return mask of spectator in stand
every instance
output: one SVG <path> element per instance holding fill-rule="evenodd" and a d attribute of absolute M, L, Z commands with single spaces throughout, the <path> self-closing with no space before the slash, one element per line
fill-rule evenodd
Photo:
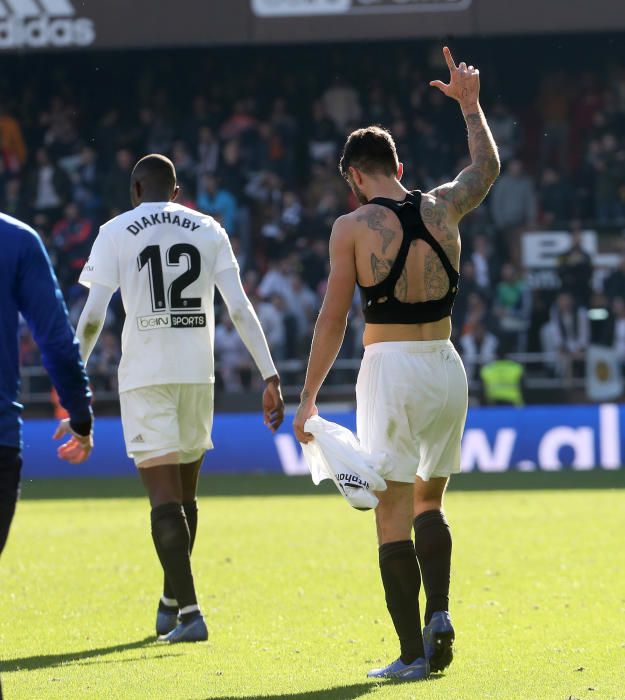
<path fill-rule="evenodd" d="M 218 373 L 223 383 L 225 390 L 231 392 L 242 392 L 248 373 L 251 377 L 252 365 L 252 360 L 244 344 L 234 326 L 228 313 L 224 312 L 215 330 L 215 357 L 218 368 Z"/>
<path fill-rule="evenodd" d="M 520 160 L 515 159 L 509 162 L 505 171 L 494 184 L 490 200 L 492 217 L 496 227 L 501 231 L 513 230 L 532 225 L 537 221 L 537 208 L 536 195 L 531 178 L 524 173 L 523 166 Z"/>
<path fill-rule="evenodd" d="M 48 151 L 44 148 L 39 148 L 36 153 L 36 164 L 29 178 L 29 190 L 28 203 L 30 208 L 37 213 L 45 213 L 53 221 L 58 219 L 71 194 L 71 184 L 66 174 L 51 161 Z"/>
<path fill-rule="evenodd" d="M 273 357 L 278 360 L 286 359 L 286 330 L 285 326 L 286 316 L 286 309 L 283 295 L 275 293 L 266 301 L 259 301 L 257 308 L 257 313 L 266 337 Z"/>
<path fill-rule="evenodd" d="M 302 275 L 305 282 L 311 289 L 319 294 L 320 287 L 328 272 L 328 239 L 323 239 L 319 238 L 312 241 L 310 245 L 305 248 L 301 255 Z"/>
<path fill-rule="evenodd" d="M 504 346 L 518 352 L 523 349 L 523 335 L 528 326 L 530 297 L 525 285 L 514 266 L 510 263 L 505 263 L 501 271 L 501 279 L 496 288 L 493 304 L 493 311 L 498 323 L 498 334 Z"/>
<path fill-rule="evenodd" d="M 565 292 L 559 293 L 551 310 L 549 322 L 541 329 L 543 352 L 555 354 L 557 358 L 552 365 L 558 375 L 569 381 L 576 375 L 580 375 L 583 368 L 583 362 L 589 342 L 589 323 L 587 309 L 576 304 L 573 296 Z"/>
<path fill-rule="evenodd" d="M 131 170 L 134 166 L 135 159 L 132 153 L 126 148 L 120 148 L 115 154 L 115 163 L 107 175 L 104 184 L 104 190 L 103 192 L 108 211 L 112 216 L 128 209 L 130 198 L 128 183 L 130 179 Z"/>
<path fill-rule="evenodd" d="M 51 242 L 57 254 L 57 263 L 59 267 L 59 279 L 61 287 L 65 289 L 77 283 L 79 275 L 87 260 L 94 237 L 94 228 L 93 223 L 90 219 L 83 217 L 77 204 L 70 202 L 65 208 L 64 217 L 53 227 Z"/>
<path fill-rule="evenodd" d="M 95 150 L 89 146 L 83 146 L 80 152 L 78 161 L 71 177 L 73 188 L 73 199 L 88 216 L 98 218 L 102 205 L 102 179 L 98 164 L 98 156 Z"/>
<path fill-rule="evenodd" d="M 297 336 L 296 341 L 298 353 L 294 356 L 301 357 L 303 352 L 307 351 L 312 335 L 313 326 L 317 311 L 319 310 L 320 304 L 317 296 L 304 282 L 301 276 L 297 273 L 292 273 L 289 277 L 290 287 L 291 287 L 289 295 L 286 299 L 288 306 L 296 324 L 296 332 Z"/>
<path fill-rule="evenodd" d="M 467 306 L 463 324 L 461 331 L 461 335 L 472 334 L 477 325 L 482 324 L 488 327 L 490 319 L 488 307 L 483 297 L 480 293 L 474 292 L 467 295 Z"/>
<path fill-rule="evenodd" d="M 198 192 L 197 201 L 197 205 L 199 210 L 218 219 L 229 234 L 235 234 L 236 201 L 232 193 L 221 187 L 218 179 L 213 175 L 206 174 L 201 179 L 201 184 Z"/>
<path fill-rule="evenodd" d="M 474 270 L 474 279 L 481 292 L 490 293 L 492 280 L 491 267 L 492 253 L 488 239 L 484 236 L 477 236 L 473 242 L 473 251 L 471 255 L 471 260 Z"/>
<path fill-rule="evenodd" d="M 120 340 L 118 336 L 110 330 L 104 330 L 99 337 L 98 342 L 89 360 L 89 367 L 92 374 L 94 387 L 97 390 L 117 393 L 117 370 L 121 357 L 121 349 Z"/>
<path fill-rule="evenodd" d="M 290 260 L 285 257 L 279 260 L 273 260 L 269 262 L 269 267 L 262 279 L 258 287 L 257 292 L 261 299 L 266 300 L 275 295 L 278 295 L 284 298 L 288 298 L 291 291 L 291 287 L 290 276 L 292 272 Z"/>
<path fill-rule="evenodd" d="M 337 128 L 342 132 L 346 131 L 348 125 L 356 122 L 360 122 L 362 115 L 362 110 L 358 93 L 354 87 L 348 84 L 338 75 L 334 81 L 333 85 L 328 88 L 322 96 L 321 100 L 326 112 Z"/>
<path fill-rule="evenodd" d="M 571 91 L 566 75 L 563 70 L 544 76 L 540 89 L 538 102 L 542 120 L 541 169 L 548 165 L 555 165 L 561 172 L 569 172 L 569 123 L 571 104 Z"/>
<path fill-rule="evenodd" d="M 523 166 L 520 160 L 514 159 L 509 162 L 503 175 L 498 178 L 491 191 L 490 202 L 490 209 L 493 222 L 499 235 L 498 239 L 503 256 L 511 260 L 516 264 L 520 264 L 520 235 L 523 229 L 533 226 L 537 219 L 537 201 L 534 184 L 531 178 L 524 173 Z"/>
<path fill-rule="evenodd" d="M 618 296 L 612 300 L 611 307 L 614 323 L 614 327 L 613 336 L 614 334 L 613 347 L 622 365 L 625 365 L 625 298 Z"/>
<path fill-rule="evenodd" d="M 497 356 L 498 338 L 487 329 L 483 322 L 477 322 L 470 331 L 462 335 L 460 343 L 462 356 L 466 371 L 468 380 L 477 379 L 479 375 L 479 368 L 483 365 L 491 362 L 495 360 Z"/>
<path fill-rule="evenodd" d="M 589 308 L 592 291 L 593 266 L 591 257 L 583 248 L 583 238 L 580 222 L 574 221 L 571 226 L 572 247 L 558 259 L 558 273 L 560 280 L 560 291 L 571 295 L 578 306 Z"/>
<path fill-rule="evenodd" d="M 6 181 L 4 188 L 4 195 L 0 207 L 3 213 L 20 220 L 26 220 L 29 216 L 29 211 L 22 193 L 21 180 L 16 177 Z"/>
<path fill-rule="evenodd" d="M 602 225 L 621 224 L 625 217 L 625 207 L 621 195 L 621 189 L 625 175 L 625 149 L 621 147 L 614 133 L 605 133 L 598 144 L 592 145 L 589 155 L 591 168 L 594 172 L 595 188 L 595 204 L 598 223 Z"/>
<path fill-rule="evenodd" d="M 539 197 L 542 223 L 546 228 L 565 225 L 572 218 L 574 211 L 574 190 L 567 181 L 563 179 L 558 170 L 551 168 L 546 168 L 543 172 L 541 178 L 538 199 Z"/>
<path fill-rule="evenodd" d="M 459 292 L 454 307 L 454 322 L 452 332 L 456 333 L 458 328 L 462 328 L 467 310 L 467 301 L 470 294 L 481 292 L 476 280 L 475 265 L 471 259 L 467 259 L 461 263 L 461 277 L 462 283 L 459 288 Z"/>
<path fill-rule="evenodd" d="M 604 281 L 603 290 L 606 297 L 611 301 L 618 297 L 625 299 L 625 256 L 624 254 L 618 266 L 618 267 L 609 274 Z"/>
<path fill-rule="evenodd" d="M 312 118 L 312 122 L 309 132 L 308 154 L 312 161 L 326 163 L 330 162 L 335 163 L 339 147 L 340 136 L 335 124 L 328 114 L 323 104 L 320 100 L 313 103 Z"/>
<path fill-rule="evenodd" d="M 518 118 L 514 116 L 503 102 L 497 101 L 489 111 L 489 124 L 494 139 L 497 144 L 500 158 L 502 164 L 506 163 L 510 160 L 518 156 L 520 145 L 520 135 L 519 122 Z"/>
<path fill-rule="evenodd" d="M 197 171 L 197 167 L 186 143 L 182 140 L 178 140 L 173 144 L 172 155 L 172 159 L 176 168 L 177 178 L 189 182 L 193 182 L 194 189 Z"/>
<path fill-rule="evenodd" d="M 25 143 L 20 125 L 17 119 L 9 113 L 5 104 L 0 101 L 0 169 L 10 174 L 18 174 L 24 167 L 26 160 L 27 152 Z"/>
<path fill-rule="evenodd" d="M 197 159 L 198 183 L 199 188 L 201 178 L 207 174 L 215 174 L 218 168 L 220 156 L 220 144 L 216 139 L 213 131 L 210 126 L 202 126 L 198 132 Z"/>

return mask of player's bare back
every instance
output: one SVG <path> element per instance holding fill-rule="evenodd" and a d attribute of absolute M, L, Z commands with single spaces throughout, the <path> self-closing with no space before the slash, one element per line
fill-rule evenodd
<path fill-rule="evenodd" d="M 402 239 L 402 228 L 396 215 L 386 207 L 376 204 L 366 204 L 345 217 L 349 222 L 354 238 L 354 246 L 358 283 L 363 286 L 372 286 L 386 278 L 398 254 Z M 449 280 L 439 257 L 429 244 L 422 240 L 416 240 L 411 244 L 406 264 L 395 289 L 395 295 L 399 301 L 413 303 L 443 298 L 449 289 Z M 433 340 L 448 339 L 451 334 L 451 318 L 447 317 L 436 322 L 420 324 L 365 324 L 364 345 L 380 342 Z M 445 214 L 445 203 L 431 194 L 422 193 L 420 213 L 426 228 L 440 244 L 454 267 L 458 270 L 460 254 L 460 238 L 457 225 L 450 225 Z"/>

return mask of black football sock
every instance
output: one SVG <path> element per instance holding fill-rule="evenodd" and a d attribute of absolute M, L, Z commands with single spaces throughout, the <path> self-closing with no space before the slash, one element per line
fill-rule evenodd
<path fill-rule="evenodd" d="M 424 657 L 423 641 L 420 620 L 419 604 L 420 574 L 413 543 L 410 539 L 385 544 L 379 547 L 379 564 L 385 592 L 387 606 L 400 641 L 401 660 L 408 665 L 418 658 Z"/>
<path fill-rule="evenodd" d="M 190 552 L 192 553 L 197 531 L 198 515 L 197 501 L 195 500 L 184 502 L 182 505 L 186 518 L 190 536 Z M 175 595 L 172 587 L 165 574 L 164 579 L 163 596 L 159 604 L 159 609 L 165 612 L 177 612 L 178 608 L 177 604 L 168 604 L 168 601 L 175 601 Z"/>
<path fill-rule="evenodd" d="M 421 513 L 414 521 L 416 555 L 420 566 L 426 597 L 426 609 L 424 619 L 426 626 L 430 621 L 433 613 L 439 611 L 447 611 L 449 607 L 450 572 L 451 564 L 452 540 L 450 528 L 442 511 L 438 510 L 432 510 Z"/>
<path fill-rule="evenodd" d="M 152 535 L 156 550 L 167 579 L 172 585 L 174 596 L 180 609 L 187 614 L 189 608 L 197 608 L 197 602 L 190 560 L 190 535 L 183 508 L 179 503 L 168 503 L 153 508 L 151 512 Z"/>

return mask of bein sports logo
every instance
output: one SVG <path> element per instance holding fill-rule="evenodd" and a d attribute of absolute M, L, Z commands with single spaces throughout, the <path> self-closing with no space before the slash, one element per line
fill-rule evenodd
<path fill-rule="evenodd" d="M 95 41 L 95 29 L 93 21 L 87 18 L 77 18 L 75 9 L 69 0 L 0 0 L 0 49 L 87 46 Z"/>
<path fill-rule="evenodd" d="M 261 17 L 285 17 L 323 15 L 381 13 L 432 12 L 465 10 L 472 4 L 472 0 L 252 0 L 252 10 L 255 15 Z"/>

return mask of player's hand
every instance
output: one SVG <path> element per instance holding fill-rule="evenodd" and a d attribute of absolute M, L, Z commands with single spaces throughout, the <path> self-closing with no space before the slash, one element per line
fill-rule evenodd
<path fill-rule="evenodd" d="M 444 47 L 443 50 L 444 57 L 450 72 L 450 82 L 447 84 L 439 80 L 430 81 L 430 86 L 437 88 L 447 96 L 458 101 L 462 105 L 473 105 L 479 102 L 480 82 L 479 71 L 472 65 L 467 67 L 466 62 L 461 62 L 457 67 L 448 47 Z"/>
<path fill-rule="evenodd" d="M 264 424 L 274 433 L 278 430 L 284 420 L 285 406 L 281 391 L 280 382 L 279 377 L 272 377 L 267 380 L 267 385 L 263 393 L 262 401 Z"/>
<path fill-rule="evenodd" d="M 314 401 L 308 400 L 301 402 L 297 410 L 293 423 L 293 427 L 296 438 L 301 443 L 306 444 L 310 442 L 314 439 L 314 436 L 310 433 L 305 432 L 304 426 L 309 417 L 314 415 L 318 415 L 318 411 Z"/>
<path fill-rule="evenodd" d="M 87 436 L 81 436 L 73 432 L 71 428 L 69 419 L 65 419 L 60 422 L 52 438 L 58 440 L 68 435 L 72 436 L 68 441 L 58 447 L 57 453 L 58 457 L 72 464 L 80 464 L 86 461 L 90 455 L 93 449 L 93 434 L 91 433 Z"/>

